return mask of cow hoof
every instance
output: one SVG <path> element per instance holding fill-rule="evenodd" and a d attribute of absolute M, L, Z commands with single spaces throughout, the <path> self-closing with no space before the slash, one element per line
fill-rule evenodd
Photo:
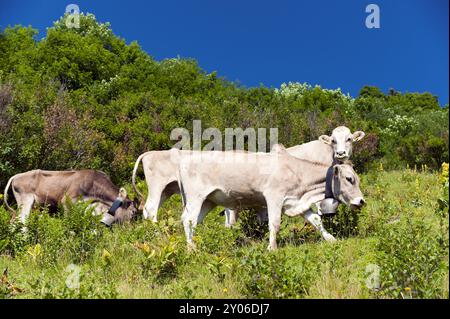
<path fill-rule="evenodd" d="M 269 244 L 267 248 L 268 251 L 273 251 L 277 250 L 277 246 L 275 245 L 273 245 L 273 246 Z"/>

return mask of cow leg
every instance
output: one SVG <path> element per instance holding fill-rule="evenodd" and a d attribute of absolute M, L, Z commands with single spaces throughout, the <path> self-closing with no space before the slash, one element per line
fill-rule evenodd
<path fill-rule="evenodd" d="M 326 231 L 322 223 L 321 218 L 319 214 L 315 213 L 311 210 L 308 210 L 303 216 L 307 222 L 309 222 L 313 227 L 319 231 L 324 239 L 324 240 L 332 242 L 337 240 L 331 234 Z"/>
<path fill-rule="evenodd" d="M 196 248 L 195 244 L 193 241 L 193 232 L 199 220 L 201 220 L 201 213 L 203 200 L 196 200 L 194 201 L 186 201 L 186 205 L 183 211 L 182 217 L 182 221 L 185 232 L 186 238 L 187 240 L 188 250 L 192 250 Z"/>
<path fill-rule="evenodd" d="M 277 247 L 276 236 L 280 228 L 281 218 L 281 210 L 282 206 L 281 203 L 282 201 L 279 202 L 275 201 L 267 201 L 266 199 L 267 205 L 268 218 L 269 226 L 269 243 L 268 250 L 273 250 L 277 249 Z"/>
<path fill-rule="evenodd" d="M 29 216 L 35 200 L 33 195 L 31 194 L 26 194 L 28 195 L 23 195 L 16 198 L 20 211 L 20 220 L 22 224 L 25 224 Z"/>
<path fill-rule="evenodd" d="M 162 197 L 164 197 L 163 200 L 166 198 L 162 188 L 156 188 L 152 190 L 149 190 L 149 192 L 143 212 L 144 219 L 150 219 L 154 222 L 157 222 L 157 214 L 161 201 Z"/>
<path fill-rule="evenodd" d="M 225 217 L 226 215 L 225 223 L 225 227 L 230 228 L 234 225 L 236 224 L 238 217 L 238 211 L 227 208 L 225 208 Z"/>

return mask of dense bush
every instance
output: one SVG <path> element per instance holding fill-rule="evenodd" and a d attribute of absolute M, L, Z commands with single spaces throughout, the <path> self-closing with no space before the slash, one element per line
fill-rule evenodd
<path fill-rule="evenodd" d="M 17 255 L 18 253 L 23 252 L 26 246 L 27 242 L 27 236 L 22 231 L 23 224 L 17 223 L 11 223 L 11 213 L 3 207 L 0 207 L 0 253 L 7 253 L 13 256 Z"/>
<path fill-rule="evenodd" d="M 405 225 L 387 228 L 380 235 L 380 240 L 377 248 L 379 251 L 378 265 L 380 266 L 382 283 L 380 295 L 392 298 L 433 298 L 440 294 L 442 283 L 448 273 L 448 266 L 445 261 L 445 257 L 448 257 L 448 244 L 442 243 L 433 231 L 428 227 L 424 221 L 413 221 L 409 218 Z"/>
<path fill-rule="evenodd" d="M 241 264 L 244 283 L 244 293 L 250 298 L 298 298 L 303 296 L 307 293 L 309 286 L 314 278 L 315 272 L 318 270 L 313 261 L 309 257 L 307 253 L 302 255 L 302 258 L 295 260 L 295 265 L 288 263 L 289 255 L 288 257 L 285 252 L 271 253 L 256 248 L 238 256 L 241 261 Z"/>
<path fill-rule="evenodd" d="M 47 30 L 47 36 L 40 40 L 35 39 L 37 32 L 30 27 L 15 26 L 4 29 L 0 35 L 0 185 L 4 185 L 11 175 L 34 168 L 53 169 L 86 168 L 101 169 L 110 174 L 115 183 L 128 183 L 132 165 L 137 156 L 146 150 L 170 148 L 175 142 L 169 139 L 171 130 L 177 127 L 192 129 L 192 120 L 201 119 L 203 128 L 216 127 L 223 131 L 227 127 L 278 127 L 280 143 L 291 146 L 312 140 L 340 125 L 346 125 L 353 130 L 364 130 L 368 136 L 355 146 L 354 159 L 358 170 L 367 170 L 373 161 L 380 160 L 389 168 L 427 164 L 431 168 L 438 168 L 443 161 L 448 161 L 448 107 L 440 108 L 437 98 L 428 93 L 399 93 L 392 90 L 387 94 L 374 87 L 364 87 L 356 99 L 344 94 L 339 89 L 331 90 L 306 84 L 294 83 L 283 84 L 279 89 L 262 87 L 244 88 L 217 76 L 215 72 L 208 74 L 199 68 L 195 60 L 178 58 L 155 61 L 134 42 L 128 44 L 122 39 L 114 35 L 109 24 L 97 22 L 93 14 L 81 15 L 80 29 L 68 29 L 62 18 Z"/>

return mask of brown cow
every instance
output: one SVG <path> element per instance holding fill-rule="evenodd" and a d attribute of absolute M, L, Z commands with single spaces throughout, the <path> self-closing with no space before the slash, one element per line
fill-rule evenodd
<path fill-rule="evenodd" d="M 14 220 L 16 212 L 7 204 L 8 190 L 11 185 L 20 213 L 20 220 L 24 224 L 29 215 L 33 205 L 43 206 L 48 205 L 51 209 L 55 209 L 59 204 L 64 204 L 67 198 L 74 202 L 78 200 L 86 201 L 90 201 L 96 215 L 103 214 L 102 222 L 108 226 L 115 222 L 121 223 L 134 217 L 136 210 L 134 203 L 127 196 L 127 191 L 123 188 L 119 188 L 113 184 L 107 175 L 101 171 L 89 170 L 52 171 L 40 170 L 34 170 L 15 175 L 9 179 L 4 192 L 4 200 L 8 209 L 12 211 Z"/>

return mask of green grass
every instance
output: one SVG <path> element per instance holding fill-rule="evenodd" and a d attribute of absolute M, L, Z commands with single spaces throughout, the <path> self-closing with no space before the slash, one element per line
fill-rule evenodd
<path fill-rule="evenodd" d="M 368 203 L 359 214 L 342 207 L 335 217 L 326 217 L 324 221 L 328 230 L 339 239 L 336 243 L 323 242 L 318 234 L 299 217 L 293 218 L 283 216 L 281 230 L 278 237 L 279 249 L 274 252 L 266 251 L 268 240 L 266 227 L 255 229 L 253 216 L 248 213 L 244 215 L 234 229 L 225 229 L 218 209 L 210 213 L 198 228 L 195 238 L 199 249 L 191 254 L 187 251 L 180 221 L 181 207 L 179 196 L 174 196 L 162 207 L 158 224 L 143 220 L 109 229 L 102 228 L 94 217 L 83 217 L 83 206 L 75 205 L 69 213 L 73 216 L 49 216 L 44 212 L 33 212 L 26 237 L 8 225 L 9 214 L 0 207 L 0 271 L 8 268 L 8 275 L 0 281 L 0 297 L 15 298 L 292 298 L 448 298 L 449 265 L 448 250 L 448 208 L 439 209 L 438 199 L 447 197 L 438 173 L 405 170 L 389 172 L 380 171 L 361 176 L 362 188 Z M 80 267 L 79 289 L 68 289 L 66 281 L 74 279 L 74 272 L 67 268 L 71 263 Z M 372 271 L 378 266 L 379 273 Z"/>

